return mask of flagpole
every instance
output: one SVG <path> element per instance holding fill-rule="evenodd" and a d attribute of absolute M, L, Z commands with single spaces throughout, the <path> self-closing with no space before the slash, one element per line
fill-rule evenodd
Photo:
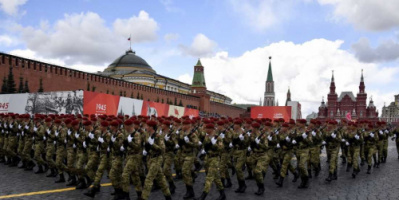
<path fill-rule="evenodd" d="M 130 51 L 131 49 L 131 33 L 129 38 L 130 46 Z"/>

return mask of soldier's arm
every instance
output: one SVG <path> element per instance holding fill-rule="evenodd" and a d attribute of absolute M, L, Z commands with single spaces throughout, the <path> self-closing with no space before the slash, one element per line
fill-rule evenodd
<path fill-rule="evenodd" d="M 259 139 L 261 140 L 260 143 L 258 145 L 259 148 L 264 150 L 268 150 L 269 146 L 268 141 L 265 135 L 263 135 L 262 138 Z"/>
<path fill-rule="evenodd" d="M 133 140 L 134 141 L 129 144 L 131 148 L 135 151 L 136 151 L 140 150 L 141 146 L 141 138 L 139 133 L 136 133 L 134 136 Z"/>

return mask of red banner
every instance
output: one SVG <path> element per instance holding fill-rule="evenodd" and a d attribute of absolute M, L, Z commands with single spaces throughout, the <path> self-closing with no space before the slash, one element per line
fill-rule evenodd
<path fill-rule="evenodd" d="M 158 117 L 159 116 L 168 116 L 169 106 L 168 104 L 156 103 L 157 102 L 144 101 L 143 103 L 142 110 L 141 114 L 146 116 L 150 116 L 154 115 Z"/>
<path fill-rule="evenodd" d="M 83 108 L 84 114 L 100 114 L 115 115 L 117 114 L 120 97 L 112 95 L 100 93 L 84 91 L 84 97 L 83 99 L 84 103 Z"/>
<path fill-rule="evenodd" d="M 271 119 L 284 118 L 285 121 L 289 121 L 291 118 L 291 107 L 289 106 L 254 106 L 256 107 L 251 107 L 251 118 L 269 118 Z"/>
<path fill-rule="evenodd" d="M 199 115 L 199 110 L 187 108 L 185 108 L 184 113 L 185 116 L 189 116 L 190 118 L 194 117 L 198 117 Z"/>

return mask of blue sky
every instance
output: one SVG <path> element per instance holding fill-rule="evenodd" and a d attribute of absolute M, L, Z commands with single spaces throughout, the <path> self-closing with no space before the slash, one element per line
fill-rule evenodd
<path fill-rule="evenodd" d="M 205 66 L 208 88 L 232 97 L 236 103 L 257 103 L 263 95 L 268 56 L 273 56 L 273 68 L 275 75 L 277 99 L 284 103 L 286 90 L 290 85 L 293 99 L 304 103 L 303 113 L 307 114 L 316 111 L 322 96 L 326 96 L 332 69 L 337 71 L 337 91 L 352 90 L 356 95 L 361 69 L 365 69 L 366 87 L 371 95 L 381 97 L 375 100 L 378 107 L 393 100 L 393 94 L 397 93 L 399 73 L 398 67 L 399 47 L 399 16 L 397 12 L 399 5 L 398 1 L 388 0 L 382 3 L 377 0 L 356 1 L 352 0 L 255 0 L 251 1 L 237 0 L 204 1 L 164 0 L 143 1 L 139 0 L 116 0 L 112 1 L 98 0 L 73 0 L 65 1 L 43 0 L 1 0 L 0 23 L 4 24 L 0 29 L 0 51 L 38 59 L 86 71 L 100 71 L 130 47 L 127 38 L 132 33 L 133 49 L 142 57 L 159 73 L 189 83 L 192 76 L 193 66 L 198 58 L 202 59 Z M 308 70 L 319 71 L 313 82 L 306 75 Z M 318 94 L 311 93 L 314 82 L 319 82 Z M 241 92 L 237 83 L 251 89 Z M 311 60 L 317 57 L 318 63 Z M 248 70 L 252 73 L 240 73 Z M 218 74 L 218 70 L 226 74 Z"/>

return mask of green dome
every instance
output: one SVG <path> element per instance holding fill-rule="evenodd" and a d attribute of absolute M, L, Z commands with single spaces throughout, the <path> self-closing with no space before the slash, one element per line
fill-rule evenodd
<path fill-rule="evenodd" d="M 104 71 L 118 71 L 118 68 L 122 68 L 131 67 L 137 70 L 138 69 L 145 70 L 154 71 L 150 65 L 142 58 L 136 55 L 135 52 L 130 49 L 131 50 L 126 51 L 126 53 L 118 58 L 109 65 Z"/>

